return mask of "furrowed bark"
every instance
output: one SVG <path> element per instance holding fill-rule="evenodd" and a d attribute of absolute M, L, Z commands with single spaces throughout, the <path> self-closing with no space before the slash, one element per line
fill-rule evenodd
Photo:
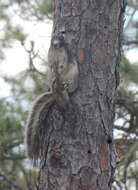
<path fill-rule="evenodd" d="M 37 188 L 40 190 L 110 190 L 112 184 L 116 160 L 113 136 L 114 104 L 115 98 L 115 94 L 119 79 L 118 69 L 120 60 L 120 49 L 123 20 L 124 5 L 122 0 L 54 0 L 54 19 L 53 34 L 63 30 L 65 34 L 69 50 L 71 56 L 75 57 L 79 65 L 79 85 L 77 90 L 70 98 L 70 103 L 66 111 L 59 110 L 56 105 L 51 109 L 43 124 L 44 131 L 43 134 L 47 134 L 43 140 L 43 159 L 42 159 Z"/>

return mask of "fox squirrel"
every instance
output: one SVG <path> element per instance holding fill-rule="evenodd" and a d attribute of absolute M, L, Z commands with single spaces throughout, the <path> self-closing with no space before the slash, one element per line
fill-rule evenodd
<path fill-rule="evenodd" d="M 56 103 L 61 108 L 65 109 L 67 104 L 69 103 L 69 94 L 75 91 L 78 85 L 78 65 L 76 61 L 69 62 L 69 56 L 66 48 L 65 47 L 64 39 L 63 36 L 54 37 L 51 41 L 51 46 L 49 50 L 48 57 L 48 62 L 51 69 L 50 78 L 51 76 L 51 87 L 50 92 L 46 92 L 37 97 L 33 104 L 33 105 L 28 117 L 26 127 L 26 136 L 25 141 L 27 148 L 27 153 L 30 159 L 31 158 L 34 162 L 36 161 L 40 158 L 41 152 L 41 137 L 40 132 L 42 125 L 42 117 L 47 115 L 48 111 L 49 111 L 50 107 Z"/>

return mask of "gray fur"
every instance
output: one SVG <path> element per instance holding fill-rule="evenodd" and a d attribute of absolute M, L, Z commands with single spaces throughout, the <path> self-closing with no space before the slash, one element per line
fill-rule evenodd
<path fill-rule="evenodd" d="M 41 137 L 41 128 L 43 127 L 42 123 L 46 116 L 50 108 L 53 104 L 55 101 L 61 108 L 66 108 L 66 104 L 70 103 L 69 102 L 69 97 L 68 93 L 71 93 L 75 91 L 78 85 L 78 66 L 76 61 L 75 61 L 71 63 L 68 62 L 68 57 L 67 52 L 64 47 L 58 48 L 60 49 L 55 49 L 54 47 L 50 47 L 49 51 L 48 60 L 49 66 L 51 69 L 50 77 L 51 85 L 50 83 L 51 88 L 51 92 L 47 92 L 40 95 L 34 102 L 31 110 L 28 117 L 26 127 L 26 136 L 25 140 L 27 148 L 27 153 L 30 158 L 35 162 L 41 157 L 41 152 L 42 142 L 43 144 Z"/>
<path fill-rule="evenodd" d="M 40 156 L 40 152 L 41 140 L 39 134 L 39 129 L 41 125 L 44 118 L 40 116 L 45 113 L 45 115 L 46 115 L 50 107 L 53 103 L 55 99 L 53 94 L 44 93 L 37 97 L 37 98 L 34 102 L 31 110 L 28 116 L 27 122 L 26 125 L 26 136 L 25 141 L 27 149 L 27 153 L 29 157 L 30 158 L 35 161 L 36 159 L 37 161 Z"/>

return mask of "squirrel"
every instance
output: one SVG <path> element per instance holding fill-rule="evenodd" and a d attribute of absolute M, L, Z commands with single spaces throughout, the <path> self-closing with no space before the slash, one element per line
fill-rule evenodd
<path fill-rule="evenodd" d="M 70 62 L 67 48 L 66 48 L 63 36 L 59 36 L 53 37 L 51 41 L 51 46 L 48 53 L 48 63 L 51 71 L 50 74 L 51 87 L 49 92 L 46 92 L 37 97 L 33 104 L 31 111 L 29 113 L 26 126 L 26 130 L 25 145 L 26 143 L 28 157 L 34 161 L 38 161 L 41 155 L 41 130 L 43 126 L 42 127 L 43 115 L 45 118 L 47 114 L 52 105 L 56 104 L 61 108 L 65 110 L 69 102 L 69 94 L 73 93 L 77 88 L 78 84 L 78 65 L 76 60 Z"/>

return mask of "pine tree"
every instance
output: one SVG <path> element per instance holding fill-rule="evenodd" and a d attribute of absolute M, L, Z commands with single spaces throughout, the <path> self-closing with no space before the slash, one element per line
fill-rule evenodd
<path fill-rule="evenodd" d="M 76 190 L 85 189 L 90 190 L 94 189 L 96 190 L 100 189 L 107 190 L 111 189 L 115 165 L 115 155 L 113 134 L 114 105 L 116 88 L 118 85 L 118 67 L 120 59 L 120 50 L 121 36 L 123 24 L 123 16 L 124 6 L 123 1 L 106 2 L 104 1 L 61 1 L 54 1 L 54 17 L 53 36 L 61 32 L 64 32 L 70 54 L 70 56 L 74 58 L 78 61 L 79 69 L 79 86 L 76 92 L 71 96 L 68 108 L 64 113 L 60 111 L 56 105 L 51 109 L 42 126 L 41 126 L 43 130 L 42 135 L 43 142 L 42 147 L 44 155 L 41 161 L 38 189 L 41 190 L 57 190 L 62 189 L 67 190 Z"/>

